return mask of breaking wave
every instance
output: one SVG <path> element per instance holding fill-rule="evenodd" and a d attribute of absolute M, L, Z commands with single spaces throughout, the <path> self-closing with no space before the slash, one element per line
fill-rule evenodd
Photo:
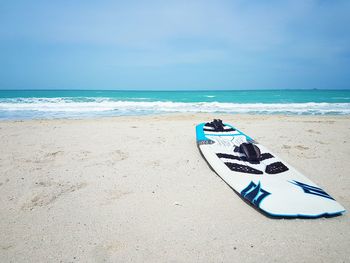
<path fill-rule="evenodd" d="M 211 102 L 189 102 L 157 101 L 138 101 L 116 100 L 108 98 L 69 98 L 4 98 L 0 99 L 0 119 L 50 118 L 72 118 L 100 116 L 140 115 L 147 114 L 170 113 L 239 113 L 262 114 L 287 114 L 310 115 L 321 115 L 332 114 L 343 115 L 350 114 L 350 103 L 316 103 L 312 102 L 304 103 L 233 103 Z"/>

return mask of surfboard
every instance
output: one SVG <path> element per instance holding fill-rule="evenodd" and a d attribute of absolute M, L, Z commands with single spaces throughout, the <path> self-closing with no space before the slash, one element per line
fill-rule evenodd
<path fill-rule="evenodd" d="M 270 217 L 285 218 L 308 218 L 329 217 L 341 215 L 346 210 L 338 202 L 321 188 L 286 162 L 282 160 L 268 149 L 230 124 L 225 124 L 220 120 L 216 120 L 206 123 L 202 123 L 196 126 L 196 132 L 197 144 L 203 156 L 212 169 L 244 200 L 264 214 Z"/>

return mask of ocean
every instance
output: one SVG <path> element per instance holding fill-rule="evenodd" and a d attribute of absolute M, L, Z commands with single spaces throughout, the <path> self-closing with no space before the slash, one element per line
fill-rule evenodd
<path fill-rule="evenodd" d="M 235 114 L 239 113 L 260 114 L 317 115 L 350 115 L 350 90 L 243 90 L 221 91 L 124 91 L 102 90 L 0 90 L 0 120 L 16 119 L 14 120 L 26 119 L 69 118 L 80 118 L 104 116 L 141 115 L 172 113 L 226 113 Z"/>

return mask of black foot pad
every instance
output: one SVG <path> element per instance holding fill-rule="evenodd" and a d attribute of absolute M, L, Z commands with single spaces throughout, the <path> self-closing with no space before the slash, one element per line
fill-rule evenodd
<path fill-rule="evenodd" d="M 203 131 L 214 132 L 231 132 L 236 130 L 232 128 L 222 130 L 208 129 L 204 128 Z"/>
<path fill-rule="evenodd" d="M 258 161 L 254 162 L 255 161 L 248 161 L 247 157 L 243 156 L 237 156 L 229 154 L 221 153 L 217 153 L 217 156 L 220 158 L 224 158 L 238 160 L 246 162 L 249 162 L 253 164 L 259 164 L 261 160 L 262 161 L 271 158 L 275 157 L 269 153 L 265 153 L 261 154 L 261 155 Z"/>
<path fill-rule="evenodd" d="M 259 170 L 253 168 L 249 166 L 242 165 L 235 163 L 233 163 L 225 162 L 226 166 L 231 170 L 237 172 L 247 173 L 254 174 L 263 174 L 263 172 Z"/>
<path fill-rule="evenodd" d="M 210 123 L 206 123 L 204 126 L 204 127 L 203 131 L 216 132 L 231 132 L 236 130 L 230 127 L 224 125 L 221 120 L 214 120 L 214 121 Z M 208 129 L 209 127 L 213 129 Z"/>
<path fill-rule="evenodd" d="M 269 174 L 276 174 L 284 172 L 290 169 L 287 168 L 289 167 L 287 167 L 281 162 L 276 162 L 271 164 L 270 164 L 266 166 L 266 168 L 265 172 Z"/>
<path fill-rule="evenodd" d="M 261 161 L 268 159 L 273 158 L 275 157 L 271 154 L 269 153 L 263 153 L 262 155 L 261 153 L 260 161 Z"/>

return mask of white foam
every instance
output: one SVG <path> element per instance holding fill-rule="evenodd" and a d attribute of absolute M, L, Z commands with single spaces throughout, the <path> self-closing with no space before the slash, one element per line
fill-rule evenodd
<path fill-rule="evenodd" d="M 182 102 L 160 101 L 124 101 L 120 100 L 116 101 L 106 98 L 17 98 L 13 99 L 0 99 L 0 117 L 5 118 L 7 113 L 12 112 L 35 112 L 43 114 L 58 113 L 69 115 L 71 113 L 78 115 L 80 113 L 89 114 L 108 112 L 109 115 L 122 115 L 135 114 L 188 112 L 197 113 L 195 112 L 213 113 L 217 112 L 224 113 L 244 113 L 267 114 L 273 114 L 277 113 L 286 114 L 350 114 L 350 103 L 272 103 L 268 104 L 262 103 L 231 103 L 209 102 L 192 102 L 186 103 Z"/>

